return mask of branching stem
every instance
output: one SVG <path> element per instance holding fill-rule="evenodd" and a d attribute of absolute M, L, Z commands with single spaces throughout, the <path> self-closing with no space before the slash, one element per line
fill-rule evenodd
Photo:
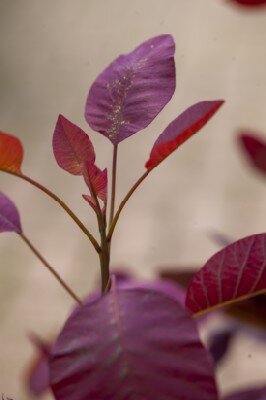
<path fill-rule="evenodd" d="M 97 253 L 100 253 L 101 249 L 101 248 L 97 241 L 94 237 L 80 220 L 74 213 L 57 195 L 50 191 L 50 190 L 28 176 L 21 173 L 18 173 L 10 171 L 2 170 L 3 171 L 20 178 L 28 182 L 43 192 L 55 201 L 59 203 L 59 204 L 67 213 L 87 236 L 94 247 Z"/>
<path fill-rule="evenodd" d="M 115 228 L 118 221 L 120 215 L 125 205 L 129 199 L 135 191 L 148 175 L 150 172 L 150 170 L 147 170 L 136 182 L 133 186 L 129 191 L 125 197 L 120 204 L 118 209 L 113 219 L 110 227 L 108 233 L 107 238 L 108 242 L 110 242 Z"/>
<path fill-rule="evenodd" d="M 114 217 L 115 202 L 116 186 L 116 182 L 117 164 L 117 158 L 118 146 L 116 143 L 114 146 L 113 155 L 112 174 L 112 179 L 111 198 L 110 210 L 109 225 L 109 229 L 110 227 Z"/>
<path fill-rule="evenodd" d="M 33 245 L 30 241 L 25 235 L 26 234 L 21 233 L 20 236 L 23 240 L 29 247 L 36 256 L 46 268 L 50 271 L 60 284 L 68 293 L 79 305 L 83 304 L 81 300 L 72 290 L 64 281 L 61 277 L 56 271 L 44 258 L 40 253 Z"/>

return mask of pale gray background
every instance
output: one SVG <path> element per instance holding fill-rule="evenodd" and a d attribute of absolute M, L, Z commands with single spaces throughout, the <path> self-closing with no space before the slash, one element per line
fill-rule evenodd
<path fill-rule="evenodd" d="M 103 167 L 110 165 L 112 147 L 105 137 L 90 131 L 83 117 L 84 106 L 89 87 L 99 72 L 119 54 L 128 52 L 148 38 L 163 33 L 172 33 L 176 42 L 177 90 L 171 102 L 149 128 L 122 143 L 119 150 L 118 199 L 121 199 L 130 186 L 141 173 L 153 142 L 167 124 L 188 106 L 198 101 L 223 98 L 227 101 L 225 105 L 202 132 L 183 147 L 152 173 L 139 192 L 134 195 L 119 224 L 113 242 L 112 265 L 124 265 L 140 277 L 151 278 L 160 264 L 202 265 L 218 248 L 208 237 L 209 232 L 215 230 L 236 238 L 265 231 L 266 191 L 265 181 L 248 168 L 236 145 L 235 139 L 237 128 L 246 127 L 266 133 L 266 12 L 242 12 L 228 5 L 222 0 L 74 0 L 0 0 L 0 25 L 1 79 L 0 104 L 1 130 L 15 134 L 23 141 L 25 149 L 24 171 L 54 190 L 70 205 L 94 232 L 96 228 L 94 217 L 81 197 L 85 187 L 81 179 L 70 176 L 56 166 L 51 149 L 51 139 L 57 117 L 60 112 L 85 129 L 90 135 L 96 147 L 98 164 Z M 30 330 L 48 337 L 56 333 L 68 314 L 72 302 L 15 234 L 1 235 L 0 246 L 0 391 L 17 400 L 29 398 L 25 393 L 22 374 L 33 352 L 26 336 Z M 98 261 L 91 246 L 66 214 L 40 192 L 13 177 L 0 174 L 0 188 L 15 201 L 21 213 L 24 230 L 36 245 L 81 296 L 93 290 L 99 275 Z M 262 382 L 265 377 L 265 348 L 259 348 L 255 341 L 243 335 L 243 339 L 234 349 L 234 356 L 222 364 L 218 377 L 223 392 L 251 382 Z"/>

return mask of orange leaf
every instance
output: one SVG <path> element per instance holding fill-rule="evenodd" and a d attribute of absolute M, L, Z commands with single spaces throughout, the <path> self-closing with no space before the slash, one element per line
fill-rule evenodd
<path fill-rule="evenodd" d="M 23 148 L 21 143 L 19 139 L 10 134 L 4 133 L 0 131 L 0 170 L 6 171 L 10 172 L 21 173 L 21 166 L 23 158 Z"/>

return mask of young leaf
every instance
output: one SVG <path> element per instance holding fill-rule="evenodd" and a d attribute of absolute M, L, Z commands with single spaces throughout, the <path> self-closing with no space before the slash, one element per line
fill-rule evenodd
<path fill-rule="evenodd" d="M 222 105 L 224 101 L 219 100 L 217 101 L 205 101 L 197 103 L 186 110 L 173 121 L 172 121 L 158 138 L 155 143 L 151 151 L 149 159 L 145 165 L 148 170 L 151 170 L 159 164 L 182 144 L 201 129 Z"/>
<path fill-rule="evenodd" d="M 232 394 L 223 398 L 222 400 L 266 400 L 266 386 L 262 386 L 264 387 L 251 388 L 238 392 Z"/>
<path fill-rule="evenodd" d="M 144 288 L 118 289 L 113 284 L 111 291 L 94 302 L 81 307 L 71 314 L 59 336 L 52 350 L 50 360 L 51 386 L 56 400 L 81 400 L 85 399 L 120 400 L 136 399 L 171 400 L 181 399 L 186 400 L 217 400 L 217 394 L 212 365 L 209 355 L 200 342 L 195 323 L 182 305 L 163 293 Z"/>
<path fill-rule="evenodd" d="M 194 276 L 187 290 L 186 305 L 193 313 L 197 313 L 203 310 L 211 309 L 216 306 L 222 306 L 232 302 L 246 298 L 253 295 L 259 294 L 260 291 L 266 290 L 266 233 L 246 237 L 226 247 L 214 255 Z"/>
<path fill-rule="evenodd" d="M 87 185 L 90 190 L 93 190 L 97 197 L 104 202 L 106 202 L 107 198 L 107 169 L 102 170 L 95 165 L 96 164 L 92 165 L 88 163 L 87 163 L 83 171 L 84 178 Z"/>
<path fill-rule="evenodd" d="M 113 144 L 117 144 L 128 137 L 147 127 L 169 101 L 175 90 L 175 69 L 174 58 L 175 46 L 174 41 L 171 35 L 161 35 L 150 39 L 139 46 L 132 52 L 126 55 L 121 55 L 100 74 L 90 89 L 86 105 L 85 114 L 86 119 L 92 129 L 99 132 L 109 138 Z"/>
<path fill-rule="evenodd" d="M 19 213 L 14 203 L 7 197 L 2 193 L 0 191 L 0 232 L 15 232 L 21 234 L 22 230 Z"/>
<path fill-rule="evenodd" d="M 266 141 L 262 139 L 259 135 L 252 134 L 245 132 L 244 134 L 244 132 L 238 135 L 239 142 L 244 151 L 252 165 L 256 168 L 261 172 L 265 174 L 266 174 Z"/>
<path fill-rule="evenodd" d="M 53 136 L 53 149 L 55 158 L 58 164 L 61 168 L 74 175 L 82 175 L 83 171 L 83 165 L 86 161 L 92 165 L 95 161 L 95 154 L 93 146 L 88 135 L 80 128 L 68 120 L 63 115 L 59 115 Z"/>
<path fill-rule="evenodd" d="M 21 143 L 19 139 L 14 136 L 0 131 L 0 170 L 13 172 L 17 173 L 21 173 L 21 167 L 23 159 L 23 148 Z"/>

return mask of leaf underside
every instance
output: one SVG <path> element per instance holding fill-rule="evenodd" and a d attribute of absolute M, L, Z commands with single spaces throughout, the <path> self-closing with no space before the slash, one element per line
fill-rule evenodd
<path fill-rule="evenodd" d="M 148 399 L 159 400 L 175 400 L 179 398 L 185 400 L 217 400 L 217 395 L 213 372 L 213 367 L 208 353 L 200 343 L 194 320 L 189 315 L 182 305 L 165 294 L 146 289 L 116 289 L 113 284 L 110 292 L 93 303 L 85 305 L 76 310 L 67 321 L 54 346 L 50 360 L 51 386 L 57 400 L 82 400 L 86 399 L 117 400 L 127 400 L 131 399 L 142 400 Z"/>
<path fill-rule="evenodd" d="M 88 97 L 85 110 L 85 118 L 92 129 L 108 137 L 113 144 L 117 144 L 128 137 L 147 127 L 169 101 L 175 90 L 175 67 L 174 58 L 175 46 L 174 41 L 171 35 L 161 35 L 150 39 L 139 46 L 132 52 L 126 55 L 121 55 L 104 70 L 97 78 L 91 87 Z"/>
<path fill-rule="evenodd" d="M 216 112 L 225 101 L 220 100 L 215 101 L 203 101 L 195 104 L 187 109 L 173 121 L 172 121 L 158 138 L 155 143 L 151 151 L 149 159 L 146 163 L 146 167 L 149 171 L 158 165 L 182 144 L 201 129 Z"/>
<path fill-rule="evenodd" d="M 196 313 L 231 302 L 243 299 L 246 297 L 258 294 L 266 289 L 266 234 L 262 233 L 241 239 L 226 247 L 214 255 L 194 276 L 187 290 L 186 305 L 193 313 Z"/>

